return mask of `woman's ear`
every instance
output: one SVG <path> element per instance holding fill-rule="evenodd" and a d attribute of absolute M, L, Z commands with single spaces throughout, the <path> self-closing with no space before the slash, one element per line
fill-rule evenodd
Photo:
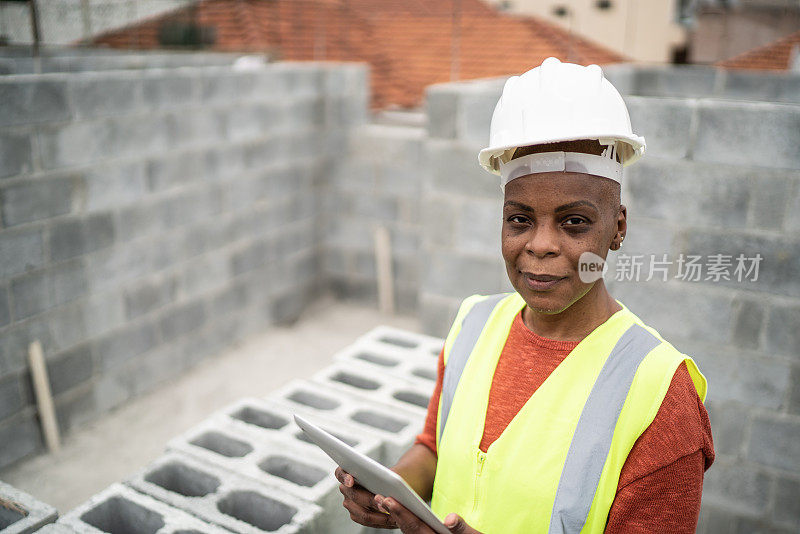
<path fill-rule="evenodd" d="M 625 205 L 620 204 L 620 206 L 617 214 L 616 227 L 616 231 L 609 248 L 612 250 L 619 250 L 627 232 L 627 210 Z"/>

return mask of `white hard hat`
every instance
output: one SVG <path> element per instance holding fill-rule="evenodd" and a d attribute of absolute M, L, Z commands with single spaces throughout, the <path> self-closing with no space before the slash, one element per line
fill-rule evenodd
<path fill-rule="evenodd" d="M 501 175 L 501 166 L 511 160 L 515 148 L 577 140 L 596 140 L 609 147 L 603 159 L 613 158 L 607 163 L 622 161 L 618 169 L 610 169 L 608 165 L 598 160 L 588 166 L 598 169 L 597 173 L 619 181 L 622 165 L 629 165 L 642 156 L 645 150 L 645 139 L 632 133 L 629 115 L 623 99 L 611 83 L 604 78 L 602 71 L 598 65 L 585 66 L 560 62 L 557 58 L 549 57 L 539 66 L 519 76 L 512 77 L 507 80 L 492 116 L 489 147 L 481 150 L 478 156 L 480 164 L 490 172 Z M 548 159 L 543 153 L 526 156 L 530 172 L 542 172 L 554 169 L 553 165 L 560 165 L 560 170 L 582 169 L 594 158 L 602 157 L 551 152 Z M 507 169 L 512 175 L 521 176 L 521 169 Z M 503 184 L 510 180 L 504 176 Z"/>

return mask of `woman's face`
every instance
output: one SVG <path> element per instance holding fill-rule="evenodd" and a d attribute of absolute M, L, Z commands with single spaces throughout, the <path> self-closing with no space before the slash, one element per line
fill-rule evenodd
<path fill-rule="evenodd" d="M 511 283 L 533 311 L 544 313 L 560 313 L 585 295 L 596 282 L 583 283 L 578 276 L 578 262 L 582 253 L 589 251 L 605 259 L 617 232 L 625 232 L 625 208 L 619 204 L 619 184 L 609 179 L 578 173 L 553 172 L 530 175 L 513 180 L 506 185 L 503 211 L 502 252 Z"/>

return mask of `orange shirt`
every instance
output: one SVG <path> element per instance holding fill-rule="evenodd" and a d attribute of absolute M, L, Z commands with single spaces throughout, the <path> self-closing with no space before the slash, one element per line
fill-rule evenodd
<path fill-rule="evenodd" d="M 677 369 L 662 404 L 653 421 L 635 443 L 622 469 L 615 499 L 611 506 L 606 532 L 651 532 L 694 533 L 699 514 L 704 473 L 715 459 L 708 413 L 697 394 L 685 364 L 683 362 Z M 493 377 L 480 449 L 486 451 L 491 443 L 496 440 L 533 393 L 578 343 L 553 340 L 536 335 L 525 326 L 519 313 L 514 320 Z M 425 427 L 416 440 L 436 453 L 436 430 L 439 399 L 441 394 L 444 366 L 442 353 L 439 357 L 437 383 L 429 404 Z"/>

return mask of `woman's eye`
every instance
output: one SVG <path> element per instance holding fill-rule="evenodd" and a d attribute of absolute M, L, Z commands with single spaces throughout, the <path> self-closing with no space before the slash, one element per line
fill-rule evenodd
<path fill-rule="evenodd" d="M 587 222 L 584 218 L 580 217 L 570 217 L 564 221 L 564 223 L 570 226 L 579 225 Z"/>
<path fill-rule="evenodd" d="M 519 224 L 523 224 L 527 223 L 528 219 L 526 217 L 519 215 L 513 215 L 509 217 L 508 216 L 507 221 L 510 223 Z"/>

